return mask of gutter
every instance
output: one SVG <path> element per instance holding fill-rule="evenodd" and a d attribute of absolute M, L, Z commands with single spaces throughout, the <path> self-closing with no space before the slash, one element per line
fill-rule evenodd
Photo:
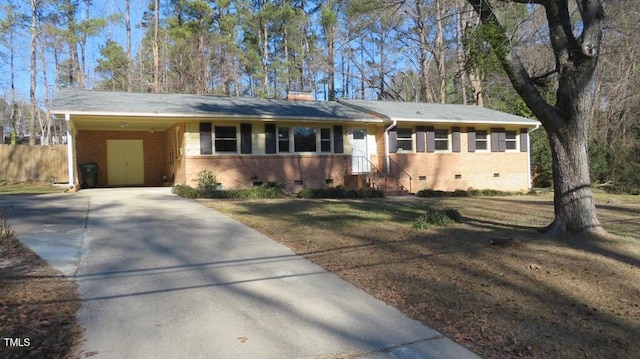
<path fill-rule="evenodd" d="M 320 122 L 335 121 L 341 122 L 368 123 L 383 123 L 383 119 L 367 118 L 335 118 L 302 116 L 280 116 L 271 114 L 259 115 L 244 115 L 204 113 L 158 113 L 136 112 L 116 112 L 94 111 L 69 111 L 55 110 L 50 113 L 59 118 L 66 115 L 83 117 L 86 119 L 93 119 L 102 117 L 106 117 L 109 119 L 101 119 L 101 121 L 111 121 L 115 118 L 129 118 L 133 121 L 165 121 L 169 122 L 188 119 L 226 120 L 231 121 L 243 120 L 254 121 L 272 121 Z"/>
<path fill-rule="evenodd" d="M 528 134 L 527 139 L 528 154 L 527 158 L 528 170 L 528 186 L 530 191 L 533 188 L 532 181 L 531 155 L 532 151 L 531 146 L 531 132 L 532 132 L 536 130 L 540 127 L 540 123 L 536 123 L 534 128 L 531 129 Z"/>
<path fill-rule="evenodd" d="M 390 173 L 390 164 L 389 143 L 389 131 L 396 127 L 397 123 L 397 120 L 393 119 L 392 124 L 387 127 L 384 132 L 385 133 L 384 142 L 385 159 L 386 163 L 385 162 L 386 167 L 385 170 L 387 175 L 391 174 Z"/>

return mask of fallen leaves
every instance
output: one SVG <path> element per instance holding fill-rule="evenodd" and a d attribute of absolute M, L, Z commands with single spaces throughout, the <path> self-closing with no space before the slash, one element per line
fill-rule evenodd
<path fill-rule="evenodd" d="M 75 340 L 79 335 L 79 327 L 75 325 L 75 314 L 80 306 L 76 291 L 76 283 L 62 276 L 29 250 L 21 245 L 14 238 L 9 242 L 3 241 L 3 255 L 10 259 L 13 265 L 0 267 L 0 285 L 3 289 L 0 293 L 0 320 L 3 337 L 20 338 L 22 345 L 2 349 L 2 358 L 49 358 L 69 356 L 74 347 Z M 28 345 L 25 344 L 28 337 Z"/>

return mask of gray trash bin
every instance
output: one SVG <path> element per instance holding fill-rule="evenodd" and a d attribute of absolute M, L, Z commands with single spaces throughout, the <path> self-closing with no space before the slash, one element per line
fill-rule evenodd
<path fill-rule="evenodd" d="M 79 165 L 81 177 L 81 188 L 91 188 L 96 187 L 97 183 L 98 165 L 97 163 L 88 163 L 84 164 Z"/>

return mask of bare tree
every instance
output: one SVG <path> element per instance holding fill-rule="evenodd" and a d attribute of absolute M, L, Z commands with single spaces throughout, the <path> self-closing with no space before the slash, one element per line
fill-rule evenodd
<path fill-rule="evenodd" d="M 131 92 L 133 88 L 132 71 L 132 60 L 133 62 L 132 53 L 132 34 L 131 23 L 130 4 L 130 0 L 125 0 L 125 19 L 126 41 L 126 47 L 128 63 L 127 74 L 127 92 Z"/>
<path fill-rule="evenodd" d="M 31 32 L 30 53 L 30 97 L 31 111 L 28 130 L 29 132 L 29 145 L 35 145 L 35 126 L 38 109 L 36 97 L 37 75 L 37 41 L 39 29 L 38 28 L 39 23 L 38 14 L 40 10 L 41 0 L 30 0 L 31 20 L 31 27 L 30 34 Z"/>
<path fill-rule="evenodd" d="M 152 46 L 153 56 L 154 71 L 153 82 L 153 89 L 155 93 L 161 93 L 160 82 L 160 72 L 159 49 L 159 22 L 160 0 L 154 0 L 154 34 Z"/>

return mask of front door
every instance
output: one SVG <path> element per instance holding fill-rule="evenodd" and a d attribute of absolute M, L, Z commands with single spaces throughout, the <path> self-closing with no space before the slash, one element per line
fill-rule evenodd
<path fill-rule="evenodd" d="M 107 140 L 107 159 L 108 185 L 112 186 L 133 185 L 144 185 L 144 163 L 143 140 Z"/>
<path fill-rule="evenodd" d="M 355 174 L 366 173 L 370 173 L 371 167 L 368 154 L 367 135 L 366 129 L 353 129 L 352 132 L 353 141 L 352 142 L 352 173 Z"/>

